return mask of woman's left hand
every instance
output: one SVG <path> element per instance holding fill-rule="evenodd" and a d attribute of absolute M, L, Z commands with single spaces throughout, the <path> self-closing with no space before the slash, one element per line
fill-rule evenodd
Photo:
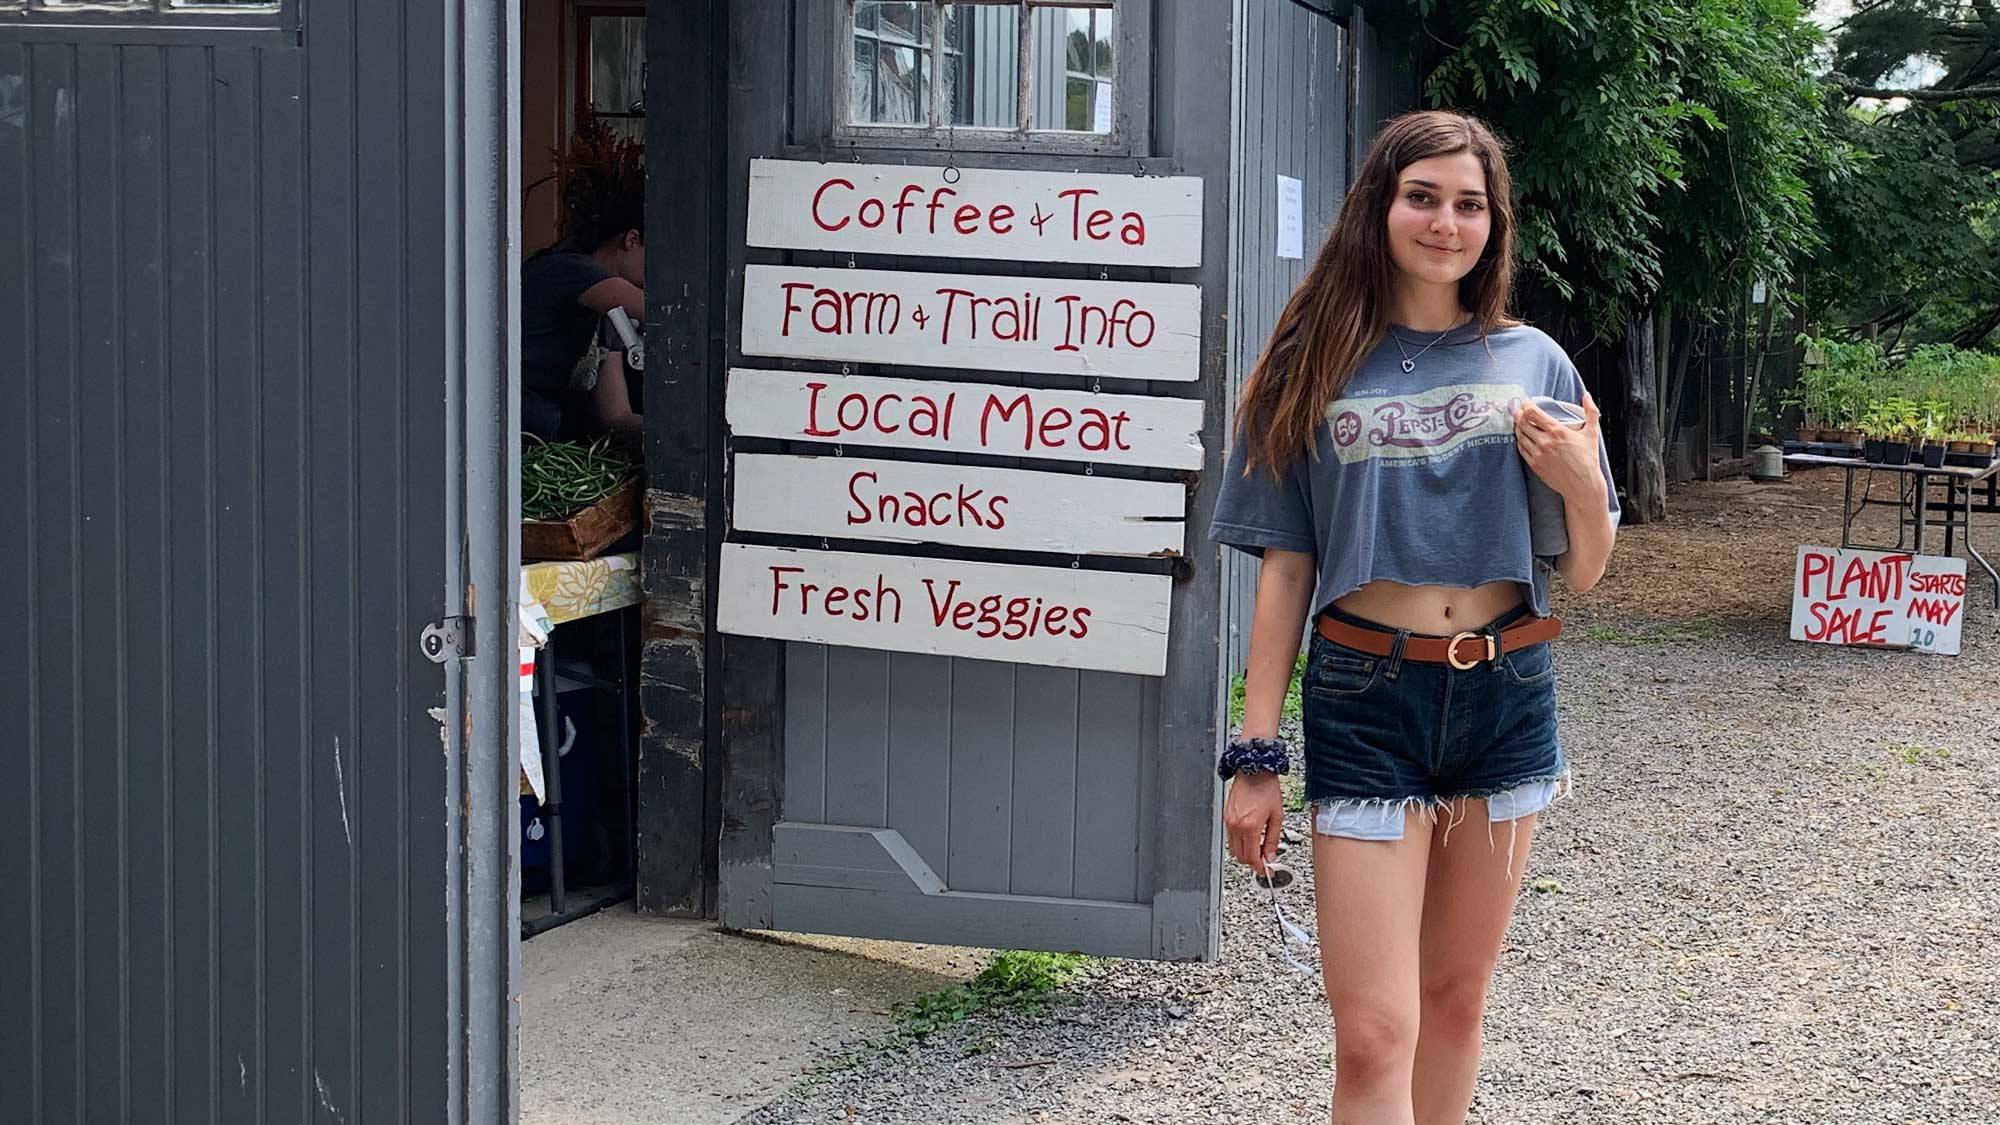
<path fill-rule="evenodd" d="M 1514 415 L 1517 449 L 1530 468 L 1551 488 L 1566 499 L 1602 501 L 1607 488 L 1600 466 L 1600 411 L 1586 389 L 1581 405 L 1586 418 L 1580 428 L 1562 424 L 1528 399 L 1520 400 Z"/>

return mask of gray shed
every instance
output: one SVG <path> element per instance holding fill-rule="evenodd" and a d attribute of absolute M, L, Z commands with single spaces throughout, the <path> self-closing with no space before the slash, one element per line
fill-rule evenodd
<path fill-rule="evenodd" d="M 716 913 L 723 925 L 1172 958 L 1213 957 L 1219 896 L 1218 785 L 1213 775 L 1229 675 L 1241 667 L 1254 574 L 1238 560 L 1225 564 L 1204 538 L 1234 392 L 1339 204 L 1351 168 L 1381 119 L 1414 101 L 1413 69 L 1402 46 L 1383 43 L 1364 7 L 1272 0 L 1102 5 L 1057 11 L 1012 4 L 978 6 L 962 24 L 897 23 L 892 39 L 911 62 L 887 63 L 888 11 L 927 5 L 733 4 L 727 36 L 703 39 L 695 11 L 651 25 L 652 70 L 683 77 L 656 95 L 650 145 L 721 154 L 721 161 L 657 165 L 652 197 L 668 225 L 651 268 L 684 295 L 650 327 L 680 409 L 648 415 L 654 533 L 647 543 L 646 738 L 641 754 L 639 907 L 643 910 Z M 1141 383 L 1140 392 L 1199 400 L 1205 461 L 1196 473 L 1127 469 L 1126 476 L 1188 484 L 1183 559 L 1057 559 L 1083 568 L 1173 576 L 1165 677 L 716 633 L 717 559 L 725 540 L 825 549 L 829 540 L 746 531 L 733 519 L 735 462 L 747 454 L 830 454 L 844 449 L 735 434 L 724 421 L 726 371 L 744 366 L 921 378 L 937 375 L 891 358 L 846 364 L 748 354 L 741 329 L 748 276 L 774 265 L 1188 283 L 1202 290 L 1198 379 Z M 1168 269 L 920 257 L 846 249 L 773 247 L 748 227 L 751 161 L 766 160 L 1200 177 L 1203 221 L 1199 267 Z M 1279 256 L 1278 177 L 1301 181 L 1303 257 Z M 935 56 L 931 104 L 900 86 L 885 99 L 883 68 L 920 79 Z M 1110 82 L 1116 105 L 1085 123 L 1075 94 Z M 1025 460 L 897 450 L 896 457 L 1019 468 Z M 927 545 L 925 557 L 1017 562 L 1007 553 Z M 1018 373 L 1000 378 L 1028 388 L 1085 387 L 1081 378 Z M 1042 92 L 1061 77 L 1071 82 L 1069 113 Z M 1069 43 L 1048 31 L 1054 16 L 1070 19 Z"/>

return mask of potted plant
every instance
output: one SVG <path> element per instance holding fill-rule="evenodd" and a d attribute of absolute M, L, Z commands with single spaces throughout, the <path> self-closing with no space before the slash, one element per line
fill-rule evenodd
<path fill-rule="evenodd" d="M 1870 389 L 1879 385 L 1886 366 L 1882 353 L 1875 341 L 1841 342 L 1801 334 L 1797 341 L 1804 347 L 1804 360 L 1797 385 L 1787 394 L 1784 405 L 1800 408 L 1802 419 L 1799 438 L 1834 444 L 1860 445 L 1864 440 L 1860 419 L 1871 400 Z"/>
<path fill-rule="evenodd" d="M 1942 468 L 1947 450 L 1946 437 L 1949 431 L 1944 422 L 1942 413 L 1925 409 L 1918 432 L 1922 441 L 1920 461 L 1929 468 Z M 1942 407 L 1944 403 L 1927 403 L 1926 406 L 1936 405 Z"/>
<path fill-rule="evenodd" d="M 1922 430 L 1916 402 L 1901 396 L 1888 398 L 1883 404 L 1885 418 L 1882 463 L 1890 465 L 1902 465 L 1910 463 L 1912 446 Z"/>
<path fill-rule="evenodd" d="M 1781 396 L 1780 405 L 1800 409 L 1801 421 L 1795 432 L 1795 440 L 1807 443 L 1825 441 L 1824 429 L 1829 395 L 1837 374 L 1822 363 L 1801 369 L 1796 383 Z"/>
<path fill-rule="evenodd" d="M 1869 463 L 1881 463 L 1885 460 L 1884 445 L 1893 423 L 1884 403 L 1872 400 L 1863 410 L 1858 424 L 1863 436 L 1863 460 Z"/>
<path fill-rule="evenodd" d="M 1832 427 L 1831 431 L 1823 433 L 1823 439 L 1834 443 L 1858 446 L 1865 440 L 1861 425 L 1861 418 L 1870 399 L 1869 384 L 1864 374 L 1858 371 L 1844 370 L 1836 373 L 1828 393 L 1824 425 Z"/>

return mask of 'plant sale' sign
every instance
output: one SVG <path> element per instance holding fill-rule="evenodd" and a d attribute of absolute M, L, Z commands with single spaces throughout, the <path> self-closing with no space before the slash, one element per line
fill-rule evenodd
<path fill-rule="evenodd" d="M 1900 648 L 1950 655 L 1959 654 L 1967 585 L 1965 560 L 1939 556 L 1802 546 L 1798 550 L 1792 593 L 1791 639 L 1818 643 Z"/>

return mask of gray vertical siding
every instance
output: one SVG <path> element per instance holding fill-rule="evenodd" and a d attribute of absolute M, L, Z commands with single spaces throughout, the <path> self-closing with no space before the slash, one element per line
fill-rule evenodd
<path fill-rule="evenodd" d="M 1007 10 L 999 8 L 960 9 L 957 18 L 969 21 L 972 47 L 969 68 L 973 78 L 972 90 L 958 93 L 971 111 L 972 122 L 1013 124 L 1018 114 L 1019 90 L 1016 78 L 1020 45 L 1018 20 Z"/>
<path fill-rule="evenodd" d="M 1255 363 L 1269 333 L 1336 216 L 1347 185 L 1347 29 L 1291 4 L 1246 0 L 1240 3 L 1234 93 L 1239 108 L 1232 162 L 1238 202 L 1231 220 L 1229 383 L 1231 404 Z M 1233 673 L 1245 667 L 1256 581 L 1257 561 L 1236 551 L 1223 551 L 1225 667 Z M 1277 257 L 1277 177 L 1283 174 L 1303 181 L 1303 259 Z"/>
<path fill-rule="evenodd" d="M 285 37 L 215 39 L 101 28 L 67 43 L 0 33 L 0 375 L 16 408 L 0 412 L 0 446 L 10 461 L 0 565 L 15 583 L 0 666 L 0 770 L 14 795 L 16 917 L 0 931 L 0 1079 L 10 1118 L 27 1121 L 433 1122 L 450 1120 L 448 1002 L 446 765 L 428 709 L 443 704 L 444 674 L 417 654 L 416 630 L 444 613 L 447 580 L 446 285 L 445 105 L 447 14 L 386 0 L 310 5 L 305 50 Z"/>
<path fill-rule="evenodd" d="M 1066 129 L 1066 69 L 1067 47 L 1066 20 L 1059 10 L 1047 17 L 1034 19 L 1030 32 L 1034 76 L 1031 88 L 1035 127 L 1043 129 Z"/>
<path fill-rule="evenodd" d="M 1146 729 L 1148 681 L 1140 676 L 793 643 L 787 646 L 784 819 L 789 822 L 895 828 L 951 890 L 1141 903 L 1150 899 L 1151 871 L 1140 867 L 1142 827 L 1148 824 L 1142 764 L 1155 742 Z"/>
<path fill-rule="evenodd" d="M 1234 95 L 1237 106 L 1232 160 L 1238 200 L 1231 217 L 1229 383 L 1231 403 L 1252 369 L 1270 331 L 1338 213 L 1348 183 L 1384 119 L 1417 105 L 1416 73 L 1408 44 L 1384 37 L 1357 7 L 1343 24 L 1314 14 L 1292 3 L 1238 0 Z M 1233 674 L 1245 668 L 1256 585 L 1257 561 L 1232 550 L 1223 552 L 1225 668 Z M 1291 260 L 1276 257 L 1277 175 L 1301 179 L 1304 202 L 1303 259 Z"/>

